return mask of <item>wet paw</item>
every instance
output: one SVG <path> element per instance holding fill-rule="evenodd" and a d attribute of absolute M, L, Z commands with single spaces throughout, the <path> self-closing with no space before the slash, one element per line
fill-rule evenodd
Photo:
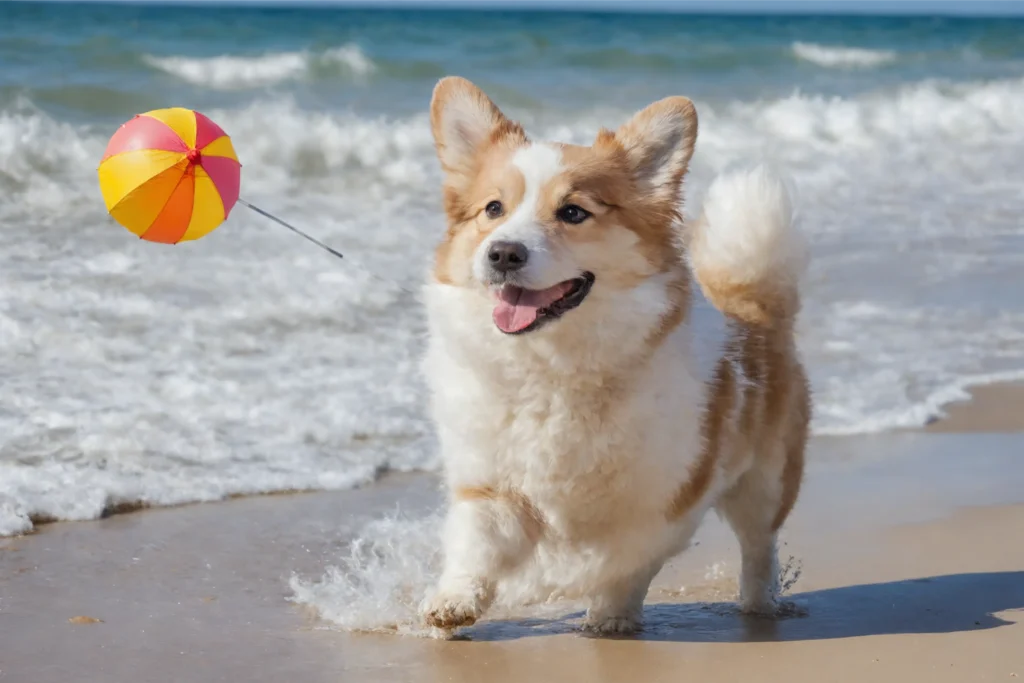
<path fill-rule="evenodd" d="M 444 630 L 449 630 L 474 624 L 480 616 L 480 609 L 477 601 L 472 596 L 461 596 L 441 593 L 425 600 L 421 608 L 421 614 L 424 621 L 428 626 Z"/>
<path fill-rule="evenodd" d="M 785 619 L 795 617 L 803 617 L 808 615 L 806 608 L 788 600 L 779 600 L 766 603 L 740 604 L 741 612 L 745 615 L 752 617 L 771 619 Z"/>
<path fill-rule="evenodd" d="M 583 632 L 599 636 L 617 636 L 632 635 L 642 630 L 642 623 L 638 618 L 627 616 L 593 616 L 588 614 L 583 624 Z"/>
<path fill-rule="evenodd" d="M 753 600 L 741 600 L 740 605 L 740 609 L 743 614 L 748 616 L 769 618 L 777 615 L 779 611 L 779 605 L 776 600 L 767 598 Z"/>

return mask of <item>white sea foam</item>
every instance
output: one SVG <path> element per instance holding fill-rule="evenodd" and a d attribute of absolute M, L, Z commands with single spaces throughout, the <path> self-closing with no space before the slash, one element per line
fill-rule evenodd
<path fill-rule="evenodd" d="M 441 512 L 420 517 L 393 514 L 366 523 L 359 529 L 336 564 L 327 568 L 322 576 L 313 580 L 297 575 L 290 577 L 291 601 L 311 607 L 329 628 L 350 631 L 390 633 L 431 638 L 439 634 L 423 625 L 418 615 L 418 607 L 437 579 L 441 564 L 440 544 Z M 487 616 L 495 619 L 562 615 L 581 608 L 580 602 L 554 598 L 540 603 L 514 585 L 500 587 Z"/>
<path fill-rule="evenodd" d="M 160 57 L 148 55 L 143 58 L 147 64 L 191 83 L 216 89 L 230 90 L 268 86 L 290 80 L 307 77 L 316 68 L 342 67 L 352 75 L 361 77 L 370 74 L 375 68 L 374 63 L 355 45 L 346 45 L 320 53 L 306 52 L 292 52 L 270 53 L 257 56 L 242 56 L 224 55 L 208 58 L 173 56 Z"/>
<path fill-rule="evenodd" d="M 1024 369 L 957 377 L 931 391 L 922 399 L 894 409 L 888 412 L 879 412 L 876 406 L 852 406 L 848 409 L 838 406 L 830 406 L 840 419 L 833 420 L 834 426 L 819 427 L 815 433 L 822 435 L 844 436 L 884 432 L 896 428 L 914 428 L 946 416 L 946 408 L 951 404 L 970 399 L 969 390 L 976 387 L 999 383 L 1024 381 Z M 900 386 L 903 380 L 897 373 L 883 373 L 882 380 L 892 380 L 892 385 Z"/>
<path fill-rule="evenodd" d="M 897 52 L 890 50 L 872 49 L 824 45 L 797 41 L 791 45 L 793 53 L 800 59 L 814 63 L 820 66 L 832 68 L 868 68 L 875 67 L 895 61 L 897 57 Z"/>
<path fill-rule="evenodd" d="M 1024 78 L 967 84 L 947 84 L 939 82 L 923 82 L 892 91 L 868 94 L 858 98 L 829 97 L 796 93 L 788 97 L 769 101 L 732 103 L 725 108 L 702 108 L 702 137 L 697 143 L 713 149 L 711 161 L 726 158 L 760 149 L 772 154 L 785 154 L 787 162 L 817 166 L 820 171 L 833 171 L 835 160 L 846 157 L 880 153 L 899 162 L 906 153 L 945 153 L 936 146 L 946 146 L 951 155 L 958 154 L 966 145 L 995 146 L 1024 136 L 1024 121 L 1018 113 L 1024 109 Z"/>
<path fill-rule="evenodd" d="M 33 528 L 33 524 L 23 505 L 18 501 L 5 494 L 0 494 L 0 537 L 22 534 L 29 531 Z"/>
<path fill-rule="evenodd" d="M 323 619 L 344 630 L 359 631 L 394 632 L 410 635 L 429 635 L 417 617 L 417 608 L 437 574 L 441 558 L 438 551 L 440 517 L 436 515 L 414 518 L 392 515 L 369 523 L 359 531 L 337 566 L 329 567 L 320 579 L 312 581 L 296 575 L 289 579 L 294 601 L 314 608 Z"/>
<path fill-rule="evenodd" d="M 340 488 L 368 481 L 383 469 L 431 469 L 437 461 L 417 369 L 424 331 L 419 305 L 403 288 L 416 287 L 443 224 L 437 197 L 440 180 L 425 114 L 400 119 L 307 111 L 284 98 L 208 113 L 231 134 L 244 164 L 242 195 L 343 250 L 349 262 L 337 262 L 263 219 L 236 207 L 229 222 L 204 240 L 171 248 L 138 241 L 106 216 L 96 186 L 95 166 L 112 131 L 60 123 L 25 102 L 0 112 L 0 217 L 5 236 L 0 270 L 0 531 L 17 532 L 32 518 L 89 519 L 120 503 L 172 504 L 244 493 L 296 488 Z M 815 388 L 817 433 L 854 433 L 923 423 L 970 384 L 1009 378 L 1024 365 L 1024 307 L 1014 296 L 1023 264 L 1019 149 L 1024 140 L 1024 80 L 1005 80 L 956 85 L 928 82 L 852 98 L 792 97 L 714 106 L 698 102 L 702 128 L 688 193 L 688 212 L 699 209 L 701 193 L 716 171 L 738 161 L 765 159 L 789 170 L 800 190 L 802 220 L 814 250 L 799 338 Z M 554 119 L 519 111 L 535 136 L 587 143 L 601 126 L 619 123 L 606 113 Z"/>

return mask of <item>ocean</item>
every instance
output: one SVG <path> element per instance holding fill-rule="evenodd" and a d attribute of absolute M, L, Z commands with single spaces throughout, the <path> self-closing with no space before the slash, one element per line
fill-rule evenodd
<path fill-rule="evenodd" d="M 535 137 L 583 143 L 655 99 L 681 93 L 696 101 L 701 130 L 688 184 L 686 212 L 692 215 L 714 173 L 738 163 L 767 160 L 789 173 L 798 190 L 799 217 L 814 253 L 798 335 L 816 397 L 815 434 L 852 435 L 922 425 L 975 384 L 1024 378 L 1024 22 L 1010 19 L 787 17 L 177 7 L 0 2 L 0 460 L 0 535 L 24 532 L 40 521 L 95 519 L 135 505 L 168 505 L 275 491 L 348 488 L 369 483 L 386 471 L 433 470 L 438 461 L 417 369 L 426 327 L 415 294 L 443 229 L 437 166 L 425 113 L 433 84 L 448 73 L 476 81 Z M 242 197 L 288 220 L 346 254 L 341 262 L 240 206 L 220 229 L 200 241 L 171 247 L 138 240 L 106 215 L 95 172 L 109 136 L 134 114 L 168 105 L 199 109 L 231 134 L 243 166 Z"/>

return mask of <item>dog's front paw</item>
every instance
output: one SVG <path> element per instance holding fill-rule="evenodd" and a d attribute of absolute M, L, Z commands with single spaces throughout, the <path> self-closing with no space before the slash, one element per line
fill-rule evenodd
<path fill-rule="evenodd" d="M 776 616 L 779 611 L 779 606 L 774 600 L 752 600 L 750 601 L 741 601 L 739 606 L 742 614 L 753 617 L 763 617 L 767 618 Z"/>
<path fill-rule="evenodd" d="M 760 617 L 772 617 L 778 613 L 780 606 L 776 590 L 771 586 L 756 586 L 740 593 L 739 606 L 742 613 L 749 616 Z"/>
<path fill-rule="evenodd" d="M 632 616 L 595 615 L 588 613 L 582 627 L 584 632 L 590 634 L 598 636 L 617 636 L 632 635 L 642 630 L 642 623 L 639 618 Z"/>
<path fill-rule="evenodd" d="M 438 629 L 449 630 L 474 624 L 481 615 L 482 609 L 479 601 L 472 595 L 463 595 L 441 592 L 424 600 L 420 608 L 421 616 L 427 625 Z"/>

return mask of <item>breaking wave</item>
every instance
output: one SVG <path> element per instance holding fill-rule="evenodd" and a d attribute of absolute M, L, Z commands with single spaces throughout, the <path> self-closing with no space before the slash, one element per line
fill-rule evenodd
<path fill-rule="evenodd" d="M 937 145 L 947 145 L 951 155 L 966 146 L 1002 145 L 1024 137 L 1024 78 L 960 84 L 922 82 L 894 90 L 847 98 L 800 94 L 766 101 L 740 101 L 714 106 L 698 103 L 702 127 L 698 148 L 702 162 L 715 166 L 772 144 L 786 161 L 826 167 L 834 157 L 893 150 L 893 144 L 930 150 Z M 277 98 L 237 108 L 205 111 L 233 136 L 245 167 L 245 181 L 269 192 L 293 181 L 316 191 L 319 181 L 347 177 L 360 190 L 368 183 L 415 192 L 429 189 L 437 171 L 426 114 L 403 117 L 368 117 L 346 112 L 333 113 L 305 110 L 289 98 Z M 54 119 L 23 100 L 17 106 L 0 110 L 0 186 L 26 193 L 18 201 L 33 203 L 33 196 L 40 196 L 39 208 L 46 208 L 54 190 L 69 190 L 75 180 L 92 185 L 94 167 L 112 130 L 68 124 Z M 517 113 L 538 136 L 587 143 L 600 127 L 625 118 L 629 113 L 584 112 L 571 119 L 555 120 L 527 111 Z"/>
<path fill-rule="evenodd" d="M 310 77 L 321 72 L 340 70 L 357 77 L 366 76 L 375 70 L 375 64 L 355 45 L 347 45 L 319 53 L 299 52 L 268 53 L 260 56 L 237 56 L 225 55 L 207 58 L 196 58 L 177 56 L 159 57 L 147 54 L 143 60 L 151 66 L 193 84 L 221 90 L 230 90 L 265 87 L 286 81 Z"/>
<path fill-rule="evenodd" d="M 828 68 L 871 68 L 894 62 L 897 58 L 897 53 L 892 50 L 877 50 L 839 46 L 831 46 L 797 41 L 792 44 L 792 51 L 797 58 Z"/>
<path fill-rule="evenodd" d="M 113 130 L 61 122 L 23 100 L 0 114 L 0 224 L 8 226 L 0 270 L 0 403 L 0 429 L 8 436 L 0 456 L 0 535 L 27 530 L 35 519 L 90 519 L 121 505 L 161 505 L 294 488 L 343 488 L 371 481 L 383 470 L 432 469 L 437 463 L 417 370 L 423 330 L 417 303 L 395 286 L 369 280 L 347 260 L 340 265 L 243 211 L 201 244 L 167 250 L 134 242 L 104 214 L 94 169 Z M 815 387 L 817 433 L 861 433 L 925 422 L 970 385 L 1009 377 L 1024 364 L 1024 313 L 981 316 L 922 304 L 927 287 L 901 300 L 908 268 L 944 287 L 951 272 L 978 290 L 978 302 L 1001 290 L 986 278 L 1020 271 L 1020 252 L 1006 246 L 1020 235 L 1020 144 L 1024 137 L 1024 79 L 954 84 L 930 81 L 844 99 L 797 94 L 779 99 L 698 106 L 702 126 L 689 193 L 699 208 L 700 187 L 722 166 L 764 154 L 788 166 L 804 194 L 804 221 L 816 250 L 801 341 Z M 398 283 L 413 286 L 419 275 L 407 266 L 429 252 L 443 223 L 438 206 L 439 175 L 426 114 L 390 118 L 307 110 L 286 98 L 263 98 L 248 105 L 205 112 L 231 134 L 244 164 L 242 196 L 286 218 Z M 536 137 L 582 143 L 629 114 L 590 111 L 557 119 L 538 111 L 517 112 Z M 971 226 L 969 250 L 964 248 L 965 226 Z"/>

